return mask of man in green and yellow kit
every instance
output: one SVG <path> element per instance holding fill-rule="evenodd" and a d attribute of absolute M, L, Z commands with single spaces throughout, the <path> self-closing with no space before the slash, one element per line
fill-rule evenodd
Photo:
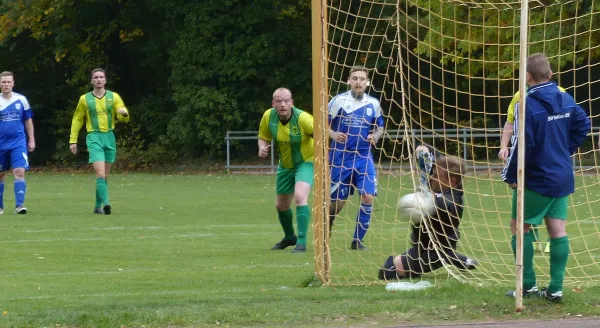
<path fill-rule="evenodd" d="M 276 208 L 279 220 L 285 235 L 283 239 L 273 246 L 271 250 L 280 250 L 295 245 L 294 253 L 306 252 L 307 235 L 310 219 L 310 210 L 307 203 L 314 177 L 313 159 L 314 155 L 313 132 L 313 119 L 310 114 L 294 107 L 291 91 L 285 88 L 279 88 L 273 92 L 272 108 L 268 109 L 263 115 L 260 124 L 258 144 L 258 155 L 262 158 L 269 156 L 271 140 L 276 144 L 279 160 L 276 182 Z M 298 236 L 294 234 L 293 215 L 291 208 L 291 201 L 295 197 Z"/>
<path fill-rule="evenodd" d="M 91 72 L 91 80 L 94 90 L 81 96 L 75 111 L 72 121 L 70 139 L 70 149 L 73 154 L 77 154 L 77 144 L 79 132 L 85 122 L 87 132 L 86 143 L 89 154 L 89 162 L 93 165 L 96 175 L 96 201 L 93 213 L 110 215 L 112 211 L 108 194 L 107 180 L 111 166 L 116 160 L 116 140 L 113 132 L 116 120 L 127 123 L 130 117 L 122 99 L 117 93 L 105 89 L 106 79 L 106 72 L 98 67 Z"/>

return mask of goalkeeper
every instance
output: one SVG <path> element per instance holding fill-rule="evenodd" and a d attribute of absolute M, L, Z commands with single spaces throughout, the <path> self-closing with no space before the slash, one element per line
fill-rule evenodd
<path fill-rule="evenodd" d="M 427 146 L 418 146 L 416 150 L 419 169 L 421 173 L 421 192 L 429 192 L 427 185 L 427 177 L 429 176 L 428 184 L 433 194 L 435 205 L 435 213 L 424 216 L 420 225 L 412 227 L 411 242 L 413 246 L 403 254 L 395 256 L 389 256 L 379 271 L 378 279 L 391 280 L 407 278 L 414 278 L 442 267 L 446 261 L 462 270 L 476 269 L 477 261 L 455 251 L 460 237 L 459 227 L 463 212 L 462 174 L 466 170 L 460 160 L 452 157 L 440 156 L 435 160 Z"/>
<path fill-rule="evenodd" d="M 269 156 L 271 140 L 274 140 L 277 147 L 279 162 L 276 181 L 276 206 L 279 220 L 285 234 L 284 238 L 273 246 L 271 250 L 281 250 L 294 245 L 293 253 L 306 252 L 306 241 L 310 218 L 310 210 L 307 203 L 314 177 L 313 159 L 314 153 L 313 136 L 313 119 L 311 115 L 293 106 L 292 92 L 285 88 L 279 88 L 273 92 L 272 108 L 268 109 L 264 114 L 260 122 L 258 145 L 259 150 L 258 155 L 262 158 Z M 298 233 L 298 237 L 295 234 L 293 224 L 293 215 L 290 206 L 293 198 L 295 198 Z"/>

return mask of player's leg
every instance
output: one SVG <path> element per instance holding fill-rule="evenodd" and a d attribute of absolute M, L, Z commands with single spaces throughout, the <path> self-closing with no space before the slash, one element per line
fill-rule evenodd
<path fill-rule="evenodd" d="M 354 179 L 360 196 L 360 206 L 357 214 L 355 230 L 351 247 L 351 249 L 364 250 L 367 248 L 363 245 L 364 238 L 368 230 L 370 225 L 373 203 L 374 198 L 377 192 L 377 184 L 376 175 L 372 159 L 370 157 L 360 162 L 356 162 L 354 173 L 356 178 Z"/>
<path fill-rule="evenodd" d="M 413 245 L 409 250 L 402 254 L 397 256 L 389 256 L 384 263 L 382 267 L 379 271 L 378 278 L 382 280 L 395 280 L 409 278 L 414 278 L 418 277 L 424 273 L 432 271 L 433 269 L 430 265 L 431 261 L 428 255 L 429 251 L 422 248 L 417 245 Z"/>
<path fill-rule="evenodd" d="M 108 188 L 108 177 L 110 172 L 111 166 L 116 160 L 116 142 L 114 134 L 112 132 L 102 135 L 103 139 L 103 148 L 105 161 L 104 164 L 104 183 L 106 186 L 106 195 L 98 195 L 101 197 L 104 204 L 103 211 L 105 215 L 110 215 L 112 212 L 112 208 L 110 204 Z"/>
<path fill-rule="evenodd" d="M 533 266 L 534 248 L 533 244 L 535 239 L 533 233 L 530 229 L 532 225 L 539 225 L 542 221 L 551 203 L 552 199 L 541 195 L 529 189 L 524 189 L 524 201 L 525 205 L 524 209 L 523 260 L 523 296 L 528 296 L 537 295 L 537 287 L 535 271 Z M 510 225 L 512 234 L 511 243 L 513 254 L 516 259 L 516 239 L 517 227 L 516 220 L 517 214 L 516 209 L 517 193 L 516 188 L 513 192 L 512 209 L 512 217 Z M 516 295 L 514 290 L 506 293 L 506 296 L 513 297 Z"/>
<path fill-rule="evenodd" d="M 96 200 L 94 209 L 94 213 L 99 214 L 104 214 L 102 207 L 102 203 L 107 204 L 108 192 L 105 177 L 106 177 L 105 168 L 105 154 L 103 148 L 103 141 L 100 134 L 92 132 L 87 135 L 86 140 L 89 156 L 89 162 L 94 168 L 96 180 Z"/>
<path fill-rule="evenodd" d="M 550 240 L 550 282 L 547 290 L 542 290 L 541 294 L 549 300 L 557 302 L 562 300 L 562 290 L 565 272 L 570 249 L 569 241 L 566 230 L 566 219 L 568 203 L 568 196 L 555 199 L 548 211 L 545 220 Z"/>
<path fill-rule="evenodd" d="M 307 236 L 310 220 L 310 210 L 308 206 L 308 199 L 314 178 L 314 166 L 312 162 L 303 162 L 295 170 L 295 177 L 294 196 L 296 204 L 296 210 L 297 228 L 298 234 L 296 246 L 293 252 L 306 252 Z"/>
<path fill-rule="evenodd" d="M 294 231 L 293 222 L 293 214 L 291 208 L 291 204 L 294 194 L 294 170 L 278 167 L 276 182 L 276 191 L 277 195 L 276 200 L 276 209 L 278 214 L 278 218 L 284 233 L 284 238 L 273 246 L 271 249 L 276 250 L 284 249 L 290 246 L 296 245 L 297 241 L 297 238 Z"/>
<path fill-rule="evenodd" d="M 0 214 L 3 214 L 4 205 L 3 201 L 4 191 L 5 184 L 4 186 L 5 174 L 5 172 L 4 171 L 8 169 L 10 165 L 9 153 L 5 151 L 0 151 Z"/>
<path fill-rule="evenodd" d="M 20 214 L 27 214 L 27 209 L 23 206 L 25 201 L 26 191 L 27 187 L 25 179 L 25 172 L 29 167 L 28 158 L 28 154 L 25 145 L 23 145 L 13 149 L 10 153 L 11 165 L 14 177 L 14 184 L 15 206 L 15 213 Z"/>
<path fill-rule="evenodd" d="M 352 169 L 346 169 L 340 165 L 332 165 L 330 168 L 330 178 L 331 182 L 330 193 L 330 197 L 331 201 L 329 213 L 329 229 L 330 235 L 332 229 L 333 223 L 336 217 L 345 205 L 346 201 L 353 190 L 351 185 L 352 181 Z"/>

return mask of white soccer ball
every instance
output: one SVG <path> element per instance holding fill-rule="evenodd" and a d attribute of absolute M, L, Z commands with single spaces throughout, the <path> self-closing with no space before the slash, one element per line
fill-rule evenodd
<path fill-rule="evenodd" d="M 429 215 L 435 213 L 435 207 L 433 195 L 430 193 L 416 192 L 418 193 L 413 193 L 402 196 L 398 201 L 397 206 L 397 211 L 401 220 L 413 223 L 417 225 L 421 222 L 424 215 Z"/>

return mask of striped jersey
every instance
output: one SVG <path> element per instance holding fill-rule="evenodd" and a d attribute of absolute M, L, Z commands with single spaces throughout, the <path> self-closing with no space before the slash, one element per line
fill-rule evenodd
<path fill-rule="evenodd" d="M 270 142 L 274 139 L 279 157 L 279 166 L 285 168 L 293 168 L 304 162 L 313 162 L 314 156 L 313 127 L 313 118 L 310 114 L 292 106 L 292 111 L 290 121 L 283 125 L 275 108 L 266 110 L 261 119 L 258 138 Z"/>
<path fill-rule="evenodd" d="M 117 113 L 118 109 L 123 108 L 127 109 L 122 99 L 117 93 L 107 90 L 100 99 L 91 92 L 84 94 L 80 98 L 72 120 L 70 139 L 70 144 L 77 143 L 78 134 L 85 121 L 87 132 L 106 132 L 113 131 L 115 127 L 115 120 L 127 123 L 131 119 L 129 115 L 125 117 Z"/>

